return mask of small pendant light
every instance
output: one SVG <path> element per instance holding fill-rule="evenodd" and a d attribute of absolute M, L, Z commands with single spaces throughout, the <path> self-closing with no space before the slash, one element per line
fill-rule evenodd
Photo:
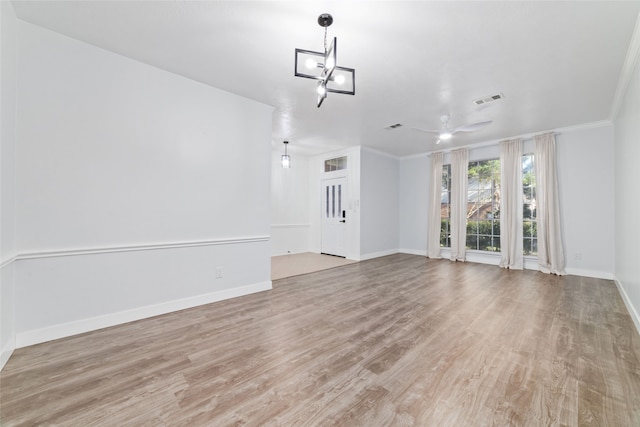
<path fill-rule="evenodd" d="M 283 141 L 283 143 L 285 148 L 285 152 L 286 153 L 281 156 L 281 164 L 282 168 L 290 168 L 291 164 L 290 156 L 287 153 L 287 149 L 288 141 Z"/>

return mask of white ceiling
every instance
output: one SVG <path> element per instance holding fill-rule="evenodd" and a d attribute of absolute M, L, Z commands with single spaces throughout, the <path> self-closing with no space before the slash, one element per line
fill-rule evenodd
<path fill-rule="evenodd" d="M 411 125 L 438 130 L 442 113 L 451 113 L 451 127 L 492 119 L 492 125 L 473 133 L 457 134 L 447 146 L 461 146 L 610 119 L 615 93 L 640 10 L 640 1 L 512 1 L 494 2 L 472 1 L 344 1 L 334 2 L 286 1 L 150 1 L 128 2 L 104 1 L 13 1 L 16 14 L 21 19 L 194 80 L 274 106 L 272 144 L 277 147 L 286 139 L 292 152 L 312 154 L 361 144 L 399 157 L 436 150 L 435 136 L 410 129 Z M 339 38 L 338 65 L 356 69 L 356 96 L 330 94 L 320 109 L 316 108 L 315 82 L 294 76 L 294 48 L 323 51 L 323 29 L 316 23 L 319 13 L 332 13 L 334 21 L 327 34 Z M 505 99 L 482 108 L 474 105 L 471 100 L 500 91 Z M 387 131 L 384 127 L 399 122 L 405 126 Z"/>

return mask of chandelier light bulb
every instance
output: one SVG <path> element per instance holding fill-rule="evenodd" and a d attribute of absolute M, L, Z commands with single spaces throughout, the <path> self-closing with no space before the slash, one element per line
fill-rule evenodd
<path fill-rule="evenodd" d="M 322 84 L 320 84 L 317 89 L 317 91 L 318 95 L 323 96 L 325 95 L 326 91 L 326 87 Z"/>
<path fill-rule="evenodd" d="M 336 84 L 341 85 L 345 82 L 345 78 L 344 75 L 337 75 L 334 80 Z"/>
<path fill-rule="evenodd" d="M 335 62 L 333 57 L 328 57 L 326 61 L 326 68 L 329 69 L 333 68 L 335 66 Z"/>
<path fill-rule="evenodd" d="M 305 65 L 308 69 L 312 69 L 317 67 L 317 63 L 313 60 L 314 59 L 308 58 L 305 63 Z"/>

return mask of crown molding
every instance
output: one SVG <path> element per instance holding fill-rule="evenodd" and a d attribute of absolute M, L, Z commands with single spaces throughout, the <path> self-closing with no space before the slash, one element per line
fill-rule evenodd
<path fill-rule="evenodd" d="M 362 151 L 364 151 L 376 154 L 393 159 L 398 160 L 401 158 L 397 156 L 374 148 L 362 145 L 361 147 Z"/>
<path fill-rule="evenodd" d="M 624 98 L 634 70 L 640 57 L 640 12 L 637 17 L 635 27 L 627 52 L 626 56 L 619 79 L 609 116 L 609 118 L 612 122 L 616 118 Z"/>
<path fill-rule="evenodd" d="M 445 149 L 441 149 L 428 152 L 420 155 L 430 155 L 436 152 L 449 153 L 454 150 L 461 149 L 477 149 L 497 145 L 501 142 L 507 140 L 519 139 L 526 140 L 532 139 L 534 136 L 541 135 L 548 133 L 552 133 L 556 135 L 578 131 L 598 128 L 613 125 L 612 120 L 606 119 L 608 120 L 603 120 L 576 125 L 524 134 L 486 141 L 478 143 L 461 146 L 452 147 Z M 418 155 L 404 157 L 406 158 L 417 157 Z"/>

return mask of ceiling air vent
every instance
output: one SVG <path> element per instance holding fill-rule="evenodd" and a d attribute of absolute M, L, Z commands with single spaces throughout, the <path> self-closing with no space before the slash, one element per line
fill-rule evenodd
<path fill-rule="evenodd" d="M 474 104 L 479 106 L 485 104 L 503 99 L 505 97 L 500 93 L 496 93 L 498 94 L 495 94 L 479 98 L 473 101 Z"/>
<path fill-rule="evenodd" d="M 395 124 L 390 125 L 384 128 L 385 129 L 389 130 L 398 128 L 402 126 L 403 125 L 399 123 L 395 123 Z"/>

